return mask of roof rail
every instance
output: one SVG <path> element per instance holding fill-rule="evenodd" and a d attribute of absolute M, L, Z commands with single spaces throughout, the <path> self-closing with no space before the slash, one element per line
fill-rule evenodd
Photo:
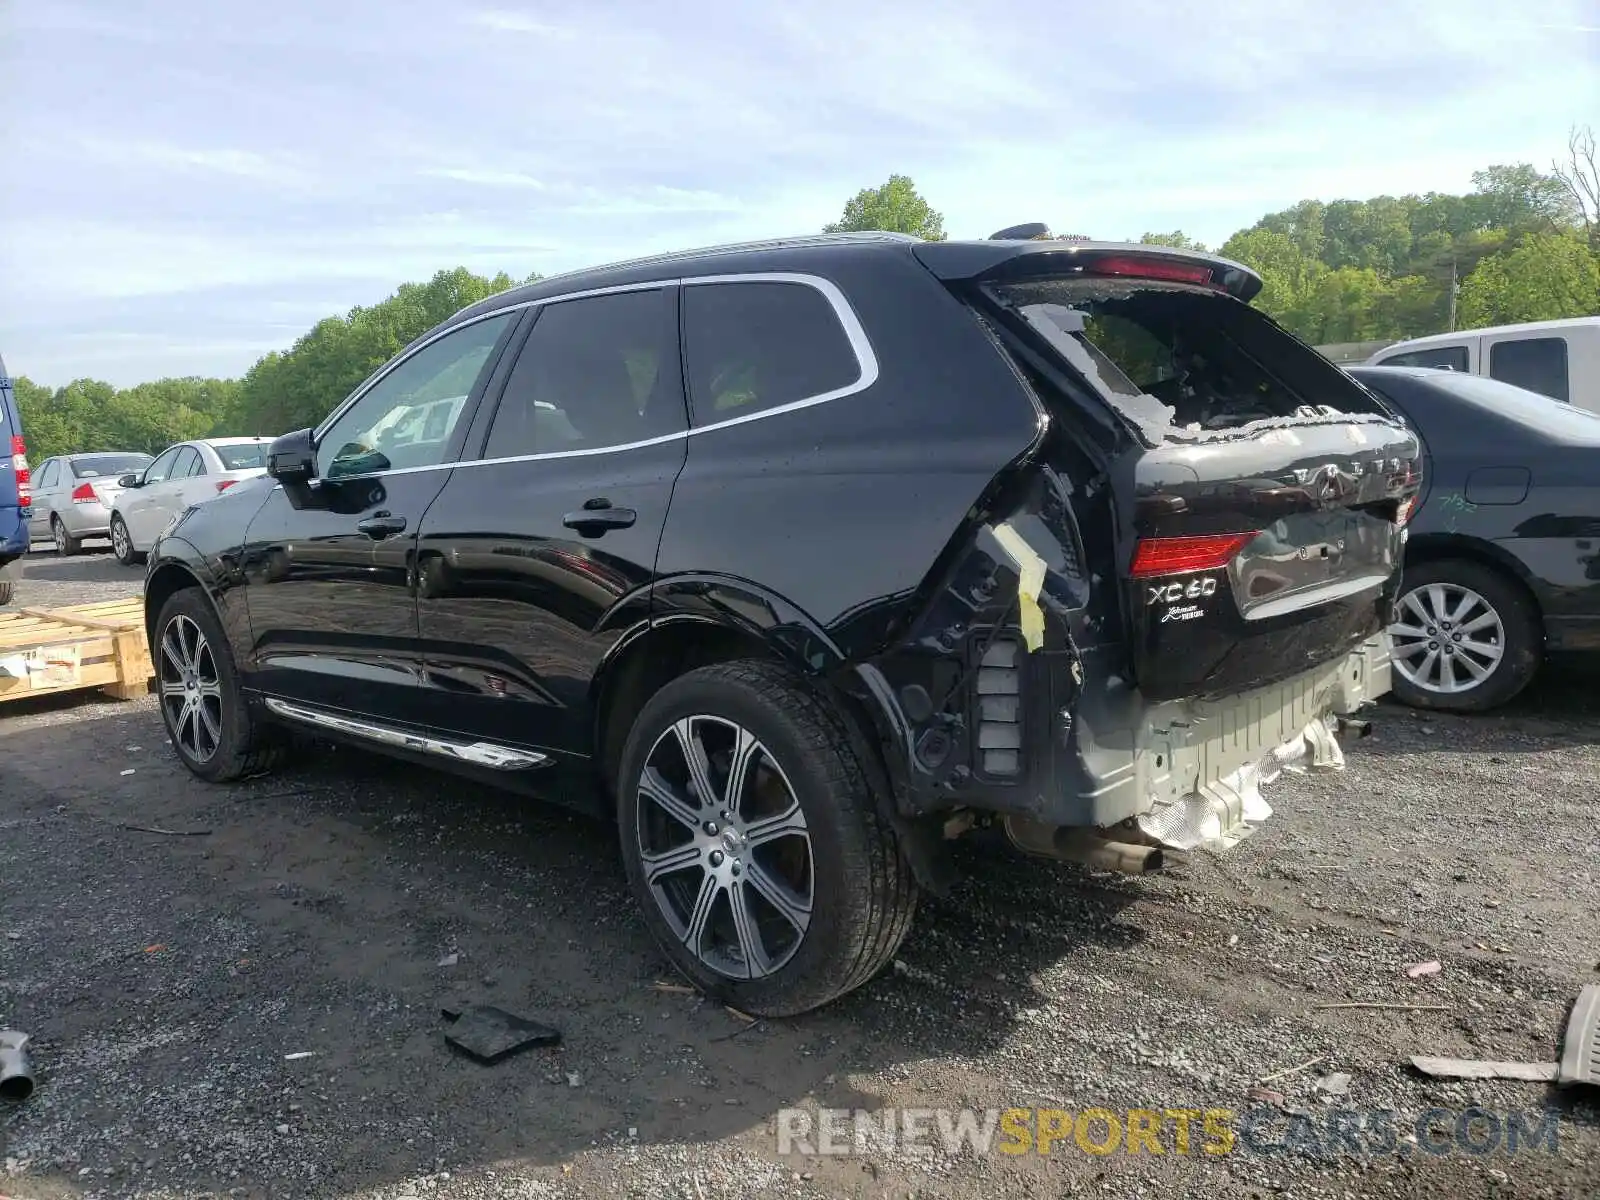
<path fill-rule="evenodd" d="M 534 281 L 534 286 L 570 277 L 659 264 L 729 253 L 778 249 L 816 245 L 894 242 L 916 243 L 924 240 L 912 235 L 891 232 L 865 231 L 798 235 L 738 243 L 724 244 L 663 253 L 565 271 Z"/>

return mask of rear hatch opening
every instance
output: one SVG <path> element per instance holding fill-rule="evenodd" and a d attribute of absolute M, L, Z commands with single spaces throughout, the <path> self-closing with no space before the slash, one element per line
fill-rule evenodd
<path fill-rule="evenodd" d="M 1259 280 L 1236 264 L 1166 249 L 1068 246 L 1023 242 L 1015 258 L 989 263 L 972 286 L 930 262 L 995 328 L 1057 425 L 1056 444 L 1083 437 L 1110 414 L 1111 443 L 1102 457 L 1117 531 L 1105 569 L 1121 580 L 1121 612 L 1133 678 L 1148 701 L 1231 696 L 1317 669 L 1352 652 L 1387 625 L 1403 547 L 1403 525 L 1419 484 L 1417 440 L 1372 394 L 1241 298 L 1259 290 Z M 1049 363 L 1048 373 L 1029 369 L 1027 359 Z"/>

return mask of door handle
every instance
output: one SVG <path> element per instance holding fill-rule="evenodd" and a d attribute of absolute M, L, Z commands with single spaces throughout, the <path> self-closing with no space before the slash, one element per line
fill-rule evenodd
<path fill-rule="evenodd" d="M 613 507 L 608 499 L 601 497 L 587 500 L 582 510 L 566 514 L 563 519 L 563 525 L 578 532 L 584 537 L 597 537 L 612 529 L 628 528 L 635 524 L 637 517 L 636 511 L 628 508 Z"/>
<path fill-rule="evenodd" d="M 405 518 L 384 514 L 379 514 L 362 520 L 357 523 L 357 529 L 374 540 L 381 540 L 404 531 L 407 523 Z"/>

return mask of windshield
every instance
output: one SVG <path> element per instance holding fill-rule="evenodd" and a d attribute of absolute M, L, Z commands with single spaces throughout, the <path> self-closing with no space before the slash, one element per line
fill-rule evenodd
<path fill-rule="evenodd" d="M 265 468 L 269 442 L 239 444 L 210 444 L 222 462 L 225 471 Z"/>
<path fill-rule="evenodd" d="M 1522 424 L 1563 439 L 1593 440 L 1600 437 L 1600 415 L 1559 400 L 1506 383 L 1488 378 L 1445 370 L 1427 372 L 1425 377 L 1428 384 L 1481 409 L 1507 416 Z"/>
<path fill-rule="evenodd" d="M 108 454 L 69 459 L 74 476 L 80 479 L 90 479 L 102 477 L 116 477 L 126 473 L 142 471 L 152 460 L 150 455 L 134 453 L 130 454 Z"/>

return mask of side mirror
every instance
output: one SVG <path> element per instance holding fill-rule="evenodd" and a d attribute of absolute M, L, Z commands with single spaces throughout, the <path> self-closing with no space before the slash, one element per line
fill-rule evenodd
<path fill-rule="evenodd" d="M 267 472 L 271 477 L 287 486 L 293 484 L 305 485 L 316 476 L 316 458 L 315 447 L 310 429 L 302 429 L 279 437 L 271 444 L 267 458 Z"/>
<path fill-rule="evenodd" d="M 120 476 L 117 481 L 118 486 L 123 489 L 136 488 L 141 485 L 141 474 L 136 472 L 134 473 L 127 473 Z"/>
<path fill-rule="evenodd" d="M 316 475 L 316 450 L 311 429 L 303 429 L 278 437 L 271 445 L 266 458 L 268 475 L 280 483 L 292 508 L 296 510 L 323 507 L 310 485 Z"/>

